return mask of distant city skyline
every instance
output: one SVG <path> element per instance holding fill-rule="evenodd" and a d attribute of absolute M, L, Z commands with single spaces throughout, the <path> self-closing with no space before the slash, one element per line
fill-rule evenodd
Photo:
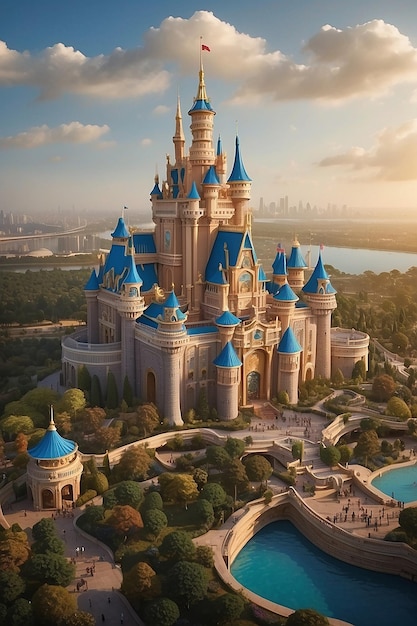
<path fill-rule="evenodd" d="M 173 135 L 177 93 L 181 99 L 187 146 L 190 142 L 187 114 L 196 92 L 200 41 L 211 49 L 203 52 L 207 91 L 214 109 L 220 112 L 214 133 L 220 134 L 231 165 L 236 128 L 239 134 L 245 165 L 253 181 L 252 206 L 257 210 L 261 196 L 269 203 L 287 195 L 291 202 L 326 208 L 329 204 L 363 210 L 414 210 L 417 196 L 417 117 L 415 113 L 417 78 L 417 6 L 414 0 L 395 3 L 389 0 L 351 0 L 348 4 L 325 0 L 262 1 L 261 6 L 249 0 L 207 0 L 204 10 L 192 10 L 189 2 L 145 4 L 129 0 L 107 3 L 75 0 L 58 11 L 52 0 L 36 4 L 28 0 L 5 0 L 0 8 L 0 210 L 19 213 L 60 212 L 117 214 L 125 204 L 135 216 L 149 213 L 149 195 L 156 170 L 164 179 L 166 154 L 174 151 L 165 138 Z"/>

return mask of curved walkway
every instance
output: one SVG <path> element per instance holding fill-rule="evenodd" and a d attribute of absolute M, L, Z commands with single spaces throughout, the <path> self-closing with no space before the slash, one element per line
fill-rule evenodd
<path fill-rule="evenodd" d="M 119 624 L 126 626 L 134 626 L 142 623 L 125 598 L 119 591 L 122 579 L 120 568 L 115 566 L 112 554 L 108 549 L 78 529 L 74 523 L 75 518 L 59 515 L 54 518 L 58 534 L 66 543 L 66 557 L 76 559 L 76 578 L 67 588 L 69 592 L 77 595 L 78 608 L 91 613 L 95 618 L 97 625 L 105 623 L 115 626 Z M 12 509 L 3 511 L 4 517 L 9 525 L 16 523 L 31 536 L 31 530 L 34 524 L 51 513 L 44 511 L 34 511 L 28 500 L 24 500 L 12 505 Z M 83 578 L 87 583 L 77 593 L 76 584 Z M 87 568 L 95 568 L 95 575 L 87 574 Z M 84 549 L 77 557 L 76 547 Z M 76 510 L 74 515 L 79 515 L 82 511 Z M 101 616 L 105 618 L 104 623 Z"/>

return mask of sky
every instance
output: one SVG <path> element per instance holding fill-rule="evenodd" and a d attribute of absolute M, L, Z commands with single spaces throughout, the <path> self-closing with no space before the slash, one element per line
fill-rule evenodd
<path fill-rule="evenodd" d="M 238 132 L 244 165 L 252 181 L 252 206 L 257 209 L 261 198 L 268 204 L 288 195 L 289 205 L 307 204 L 324 208 L 331 204 L 371 210 L 415 209 L 417 201 L 417 0 L 213 0 L 198 4 L 190 0 L 148 2 L 138 0 L 0 0 L 0 209 L 31 215 L 37 212 L 118 215 L 126 205 L 134 216 L 150 212 L 149 194 L 157 171 L 163 181 L 167 154 L 173 155 L 176 102 L 180 95 L 187 149 L 191 141 L 188 112 L 197 93 L 200 41 L 211 49 L 203 53 L 207 93 L 216 112 L 214 138 L 220 134 L 232 170 L 235 137 Z"/>

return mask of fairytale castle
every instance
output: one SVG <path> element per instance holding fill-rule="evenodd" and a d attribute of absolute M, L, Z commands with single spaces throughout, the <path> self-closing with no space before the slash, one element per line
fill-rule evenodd
<path fill-rule="evenodd" d="M 258 259 L 252 241 L 250 200 L 251 180 L 244 166 L 239 140 L 236 136 L 234 160 L 230 173 L 221 141 L 213 142 L 214 111 L 207 95 L 201 58 L 197 96 L 188 112 L 191 119 L 191 144 L 187 154 L 180 105 L 178 100 L 175 122 L 173 161 L 167 155 L 166 178 L 160 185 L 158 177 L 150 194 L 154 232 L 140 232 L 128 228 L 121 216 L 112 235 L 111 249 L 97 272 L 93 271 L 85 289 L 87 304 L 87 327 L 64 339 L 62 345 L 63 377 L 65 385 L 76 386 L 81 365 L 98 378 L 104 393 L 111 372 L 115 378 L 120 394 L 127 380 L 137 398 L 157 404 L 161 415 L 172 424 L 181 425 L 184 412 L 195 407 L 204 388 L 210 406 L 216 409 L 220 420 L 231 420 L 238 416 L 239 407 L 250 405 L 256 400 L 268 401 L 282 391 L 287 391 L 291 403 L 297 403 L 299 383 L 316 377 L 329 378 L 338 368 L 348 378 L 357 360 L 363 360 L 367 366 L 369 336 L 353 329 L 331 328 L 331 315 L 337 305 L 335 293 L 320 255 L 310 277 L 298 241 L 294 241 L 289 257 L 282 248 L 278 248 L 269 279 Z"/>

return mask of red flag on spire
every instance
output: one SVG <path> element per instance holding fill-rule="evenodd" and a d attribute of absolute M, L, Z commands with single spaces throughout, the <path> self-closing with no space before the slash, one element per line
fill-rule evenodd
<path fill-rule="evenodd" d="M 209 47 L 207 45 L 203 44 L 201 46 L 202 51 L 203 50 L 204 52 L 204 50 L 209 52 L 211 51 Z"/>

